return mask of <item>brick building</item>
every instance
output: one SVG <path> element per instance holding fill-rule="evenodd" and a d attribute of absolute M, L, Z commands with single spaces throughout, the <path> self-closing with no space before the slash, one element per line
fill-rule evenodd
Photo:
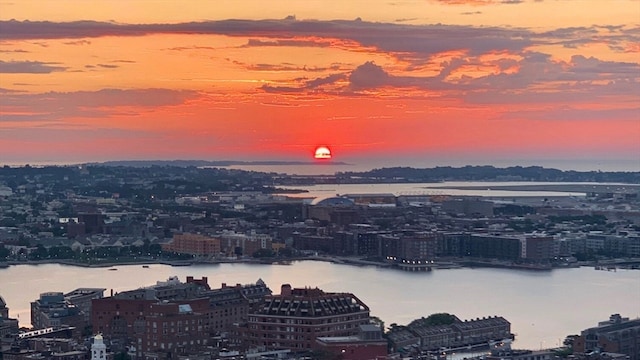
<path fill-rule="evenodd" d="M 359 334 L 355 336 L 333 337 L 319 337 L 316 341 L 319 349 L 330 353 L 337 358 L 344 360 L 368 360 L 387 359 L 388 351 L 388 344 L 387 340 L 383 338 L 381 329 L 375 325 L 370 324 L 359 326 Z"/>
<path fill-rule="evenodd" d="M 210 336 L 207 325 L 207 314 L 209 307 L 209 299 L 199 299 L 186 302 L 167 303 L 163 302 L 150 304 L 145 319 L 145 331 L 136 334 L 137 346 L 137 356 L 149 358 L 173 358 L 177 355 L 188 354 L 206 346 L 210 340 Z"/>
<path fill-rule="evenodd" d="M 271 295 L 266 297 L 262 306 L 256 311 L 249 314 L 247 336 L 250 343 L 254 346 L 260 346 L 269 349 L 290 349 L 294 351 L 304 351 L 317 347 L 316 339 L 320 337 L 353 336 L 358 335 L 360 325 L 369 324 L 369 308 L 359 299 L 355 295 L 348 293 L 327 293 L 317 288 L 300 288 L 292 289 L 290 285 L 286 284 L 281 287 L 281 295 Z"/>
<path fill-rule="evenodd" d="M 269 289 L 261 279 L 255 284 L 228 286 L 224 283 L 220 289 L 210 289 L 206 277 L 195 279 L 189 275 L 185 284 L 173 277 L 146 288 L 113 294 L 112 297 L 92 300 L 92 322 L 94 334 L 100 333 L 111 342 L 112 346 L 120 350 L 129 344 L 135 347 L 139 357 L 162 359 L 184 354 L 207 345 L 213 337 L 234 329 L 238 323 L 246 322 L 251 309 L 262 302 L 265 296 L 271 294 Z"/>
<path fill-rule="evenodd" d="M 527 237 L 525 240 L 525 252 L 523 258 L 529 261 L 536 262 L 546 262 L 550 261 L 553 257 L 558 255 L 554 253 L 554 241 L 553 237 Z"/>
<path fill-rule="evenodd" d="M 166 244 L 162 244 L 162 249 L 165 251 L 202 256 L 217 256 L 221 251 L 221 244 L 220 239 L 200 234 L 184 233 L 182 234 L 175 234 L 171 242 Z"/>

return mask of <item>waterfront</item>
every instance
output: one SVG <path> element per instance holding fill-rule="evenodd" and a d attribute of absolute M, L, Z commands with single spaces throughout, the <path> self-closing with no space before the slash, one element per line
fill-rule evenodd
<path fill-rule="evenodd" d="M 438 312 L 450 312 L 464 319 L 497 315 L 503 316 L 512 323 L 512 330 L 516 335 L 515 347 L 526 348 L 554 347 L 567 336 L 606 319 L 613 313 L 634 318 L 640 315 L 640 270 L 597 271 L 590 267 L 563 269 L 542 272 L 486 268 L 438 270 L 427 273 L 411 273 L 371 266 L 354 266 L 315 261 L 302 261 L 287 265 L 227 264 L 174 267 L 166 265 L 150 265 L 148 269 L 138 265 L 116 266 L 117 271 L 110 271 L 106 268 L 84 268 L 57 264 L 19 265 L 0 270 L 0 293 L 6 301 L 13 317 L 18 316 L 22 326 L 29 325 L 29 303 L 37 298 L 41 292 L 56 291 L 67 292 L 79 287 L 104 287 L 108 296 L 110 290 L 121 291 L 150 285 L 176 274 L 183 282 L 188 275 L 208 277 L 210 285 L 215 288 L 222 284 L 252 283 L 261 278 L 277 294 L 282 283 L 289 283 L 296 287 L 316 286 L 326 291 L 339 291 L 352 292 L 370 307 L 372 315 L 380 317 L 388 327 L 391 323 L 406 324 L 415 318 Z"/>

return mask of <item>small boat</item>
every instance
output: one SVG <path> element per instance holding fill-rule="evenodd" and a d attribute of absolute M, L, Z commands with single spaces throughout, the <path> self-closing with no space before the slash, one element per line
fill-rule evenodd
<path fill-rule="evenodd" d="M 142 265 L 142 268 L 149 268 L 149 266 L 147 265 Z"/>
<path fill-rule="evenodd" d="M 111 271 L 115 271 L 119 269 L 115 268 L 110 268 L 107 270 Z"/>

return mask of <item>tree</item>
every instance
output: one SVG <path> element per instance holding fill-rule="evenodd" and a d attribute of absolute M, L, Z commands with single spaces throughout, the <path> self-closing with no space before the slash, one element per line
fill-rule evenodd
<path fill-rule="evenodd" d="M 149 246 L 149 251 L 150 255 L 155 256 L 160 256 L 162 253 L 162 249 L 160 244 L 154 243 Z"/>
<path fill-rule="evenodd" d="M 48 250 L 41 244 L 36 245 L 36 249 L 32 251 L 29 255 L 29 259 L 32 260 L 40 260 L 48 258 Z"/>
<path fill-rule="evenodd" d="M 375 316 L 371 316 L 370 318 L 370 322 L 375 325 L 377 326 L 384 331 L 385 327 L 384 321 L 380 319 L 381 318 Z"/>
<path fill-rule="evenodd" d="M 5 259 L 10 255 L 10 251 L 3 245 L 1 245 L 0 248 L 0 260 L 4 260 Z"/>
<path fill-rule="evenodd" d="M 255 258 L 266 258 L 273 257 L 274 254 L 272 250 L 270 249 L 259 249 L 253 253 L 252 256 Z"/>
<path fill-rule="evenodd" d="M 426 326 L 448 325 L 452 324 L 457 320 L 457 316 L 446 313 L 436 313 L 424 318 L 424 317 L 413 321 L 410 325 L 416 324 L 420 324 Z"/>
<path fill-rule="evenodd" d="M 115 354 L 113 359 L 116 360 L 131 360 L 131 357 L 127 352 L 123 351 Z"/>
<path fill-rule="evenodd" d="M 293 256 L 293 252 L 292 248 L 288 247 L 283 247 L 285 248 L 280 248 L 278 251 L 278 255 L 284 257 L 291 257 Z"/>

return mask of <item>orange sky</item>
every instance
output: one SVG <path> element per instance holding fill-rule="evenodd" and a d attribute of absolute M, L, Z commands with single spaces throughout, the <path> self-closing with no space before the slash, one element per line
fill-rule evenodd
<path fill-rule="evenodd" d="M 127 159 L 310 160 L 316 145 L 329 145 L 337 161 L 391 160 L 387 166 L 460 163 L 492 163 L 561 159 L 618 161 L 628 170 L 640 170 L 640 0 L 491 0 L 349 1 L 188 1 L 150 0 L 131 2 L 104 0 L 61 0 L 57 1 L 16 0 L 0 3 L 0 164 L 97 161 Z"/>

